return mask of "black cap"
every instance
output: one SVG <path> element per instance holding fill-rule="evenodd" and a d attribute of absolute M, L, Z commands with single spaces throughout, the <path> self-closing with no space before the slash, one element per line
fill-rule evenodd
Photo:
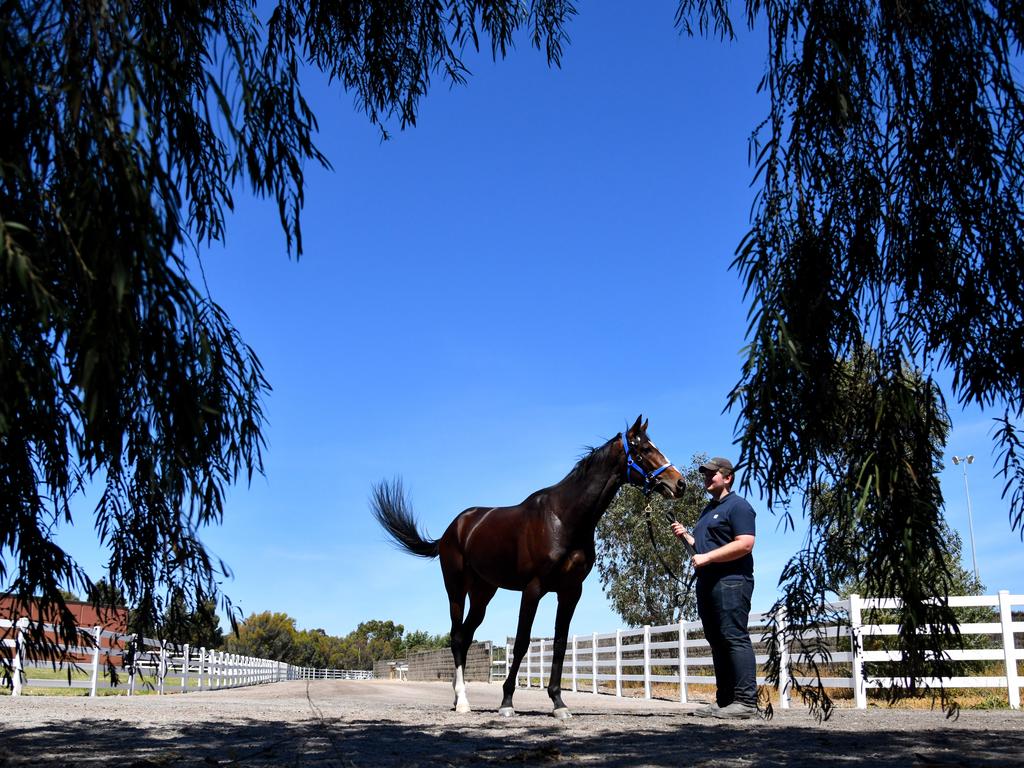
<path fill-rule="evenodd" d="M 734 468 L 732 462 L 728 459 L 720 457 L 714 457 L 700 465 L 699 470 L 715 473 L 721 471 L 723 475 L 728 475 L 730 476 L 734 474 Z"/>

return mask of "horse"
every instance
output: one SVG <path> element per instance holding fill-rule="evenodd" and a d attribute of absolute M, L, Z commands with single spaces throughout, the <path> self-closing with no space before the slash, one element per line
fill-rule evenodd
<path fill-rule="evenodd" d="M 553 591 L 558 599 L 548 690 L 556 719 L 572 717 L 561 697 L 561 678 L 570 622 L 582 592 L 582 585 L 595 563 L 595 531 L 599 520 L 622 485 L 629 483 L 671 499 L 682 494 L 685 484 L 681 473 L 647 437 L 647 422 L 640 416 L 633 425 L 585 455 L 559 483 L 535 492 L 517 505 L 501 507 L 470 507 L 457 516 L 439 539 L 432 540 L 421 535 L 399 479 L 374 485 L 371 501 L 373 514 L 399 548 L 426 559 L 440 558 L 443 580 L 450 606 L 451 646 L 455 667 L 453 683 L 455 712 L 469 712 L 464 673 L 467 653 L 475 632 L 483 620 L 488 603 L 499 588 L 522 592 L 513 657 L 505 683 L 499 715 L 514 716 L 513 696 L 522 659 L 529 645 L 532 626 L 540 598 Z M 466 595 L 470 598 L 468 615 L 464 616 Z"/>

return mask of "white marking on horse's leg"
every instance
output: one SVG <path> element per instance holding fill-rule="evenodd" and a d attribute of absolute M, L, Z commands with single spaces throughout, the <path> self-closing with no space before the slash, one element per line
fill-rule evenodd
<path fill-rule="evenodd" d="M 454 705 L 455 711 L 461 713 L 470 712 L 471 710 L 466 693 L 466 685 L 462 666 L 455 667 L 455 674 L 453 682 L 453 686 L 455 694 L 455 701 Z"/>

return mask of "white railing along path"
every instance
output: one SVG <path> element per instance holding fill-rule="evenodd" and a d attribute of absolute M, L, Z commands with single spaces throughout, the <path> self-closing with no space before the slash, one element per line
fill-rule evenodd
<path fill-rule="evenodd" d="M 680 703 L 688 702 L 688 685 L 715 685 L 709 647 L 699 621 L 681 621 L 676 624 L 571 636 L 566 652 L 562 684 L 570 683 L 573 691 L 599 692 L 602 684 L 613 689 L 616 696 L 622 696 L 624 683 L 642 683 L 644 698 L 652 697 L 652 683 L 678 684 Z M 952 649 L 944 657 L 951 661 L 990 661 L 1001 667 L 1004 674 L 923 679 L 917 683 L 950 688 L 1005 688 L 1011 709 L 1020 709 L 1023 678 L 1018 672 L 1018 663 L 1024 659 L 1024 648 L 1018 647 L 1017 639 L 1024 631 L 1024 621 L 1013 621 L 1013 606 L 1024 607 L 1024 595 L 1012 595 L 1004 589 L 998 595 L 949 597 L 948 606 L 957 608 L 984 607 L 992 608 L 994 621 L 959 624 L 961 636 L 988 636 L 1000 638 L 993 647 Z M 897 636 L 898 625 L 863 624 L 862 616 L 865 610 L 898 608 L 898 600 L 852 596 L 827 607 L 834 612 L 845 611 L 848 621 L 822 627 L 835 645 L 828 655 L 829 664 L 841 664 L 850 669 L 850 675 L 821 678 L 824 687 L 852 689 L 857 709 L 867 708 L 867 689 L 903 685 L 903 678 L 864 675 L 865 663 L 898 661 L 902 656 L 901 650 L 864 650 L 864 637 Z M 553 641 L 549 638 L 533 639 L 519 671 L 517 685 L 545 687 L 551 661 Z M 791 670 L 807 660 L 797 649 L 781 644 L 780 707 L 790 706 Z M 768 632 L 768 615 L 754 612 L 750 617 L 749 629 L 755 643 L 763 642 Z M 780 637 L 786 637 L 785 615 L 780 615 L 776 627 Z M 813 684 L 818 678 L 801 676 L 794 679 L 801 684 Z M 807 629 L 799 637 L 810 639 L 818 636 L 814 629 Z M 510 644 L 506 648 L 506 675 L 512 654 Z M 756 654 L 759 666 L 767 661 L 767 654 Z M 758 685 L 765 684 L 765 677 L 757 676 Z"/>

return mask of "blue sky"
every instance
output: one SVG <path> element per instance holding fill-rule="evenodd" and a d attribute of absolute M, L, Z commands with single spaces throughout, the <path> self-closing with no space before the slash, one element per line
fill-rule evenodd
<path fill-rule="evenodd" d="M 424 529 L 437 538 L 456 514 L 467 506 L 511 504 L 564 477 L 588 445 L 598 445 L 643 412 L 654 440 L 678 464 L 697 452 L 735 457 L 733 415 L 721 412 L 739 375 L 747 312 L 739 277 L 727 268 L 746 226 L 753 197 L 746 139 L 764 114 L 765 100 L 755 92 L 765 55 L 763 36 L 743 31 L 733 44 L 687 38 L 673 29 L 674 1 L 633 4 L 627 17 L 613 4 L 589 4 L 573 23 L 561 70 L 550 69 L 524 36 L 510 59 L 493 63 L 487 55 L 466 57 L 473 73 L 467 86 L 452 89 L 439 79 L 422 105 L 418 125 L 383 142 L 349 95 L 314 83 L 307 90 L 321 123 L 320 145 L 336 170 L 309 167 L 303 226 L 305 253 L 298 263 L 287 258 L 274 204 L 242 196 L 229 223 L 227 244 L 203 252 L 206 283 L 263 362 L 274 390 L 268 400 L 266 475 L 230 492 L 225 522 L 202 537 L 235 571 L 225 590 L 244 614 L 268 610 L 288 612 L 300 626 L 343 636 L 367 619 L 388 619 L 437 634 L 450 628 L 439 565 L 400 553 L 389 545 L 368 510 L 371 486 L 401 475 Z M 989 591 L 1024 592 L 1019 535 L 1010 531 L 991 452 L 991 416 L 955 409 L 949 452 L 979 456 L 969 470 L 979 568 Z M 800 534 L 785 533 L 753 496 L 758 518 L 755 610 L 771 605 L 780 569 L 801 543 Z M 571 632 L 611 631 L 622 624 L 606 602 L 596 571 L 587 581 Z M 477 637 L 501 642 L 516 629 L 518 594 L 496 595 Z M 948 521 L 968 541 L 962 470 L 951 465 L 942 474 Z M 60 534 L 98 579 L 102 559 L 90 546 L 91 522 L 83 509 L 76 529 Z M 533 632 L 553 631 L 555 597 L 542 601 Z"/>

